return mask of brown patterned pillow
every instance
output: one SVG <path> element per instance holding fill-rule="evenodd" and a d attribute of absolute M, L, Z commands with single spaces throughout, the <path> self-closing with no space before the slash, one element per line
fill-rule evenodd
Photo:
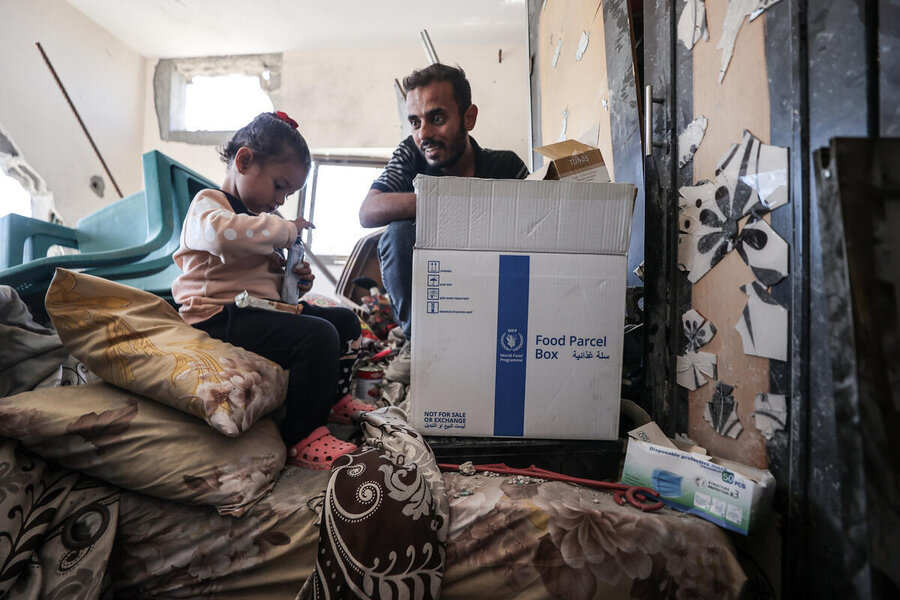
<path fill-rule="evenodd" d="M 0 399 L 0 436 L 16 439 L 40 456 L 123 488 L 166 499 L 185 503 L 215 506 L 221 514 L 239 516 L 270 490 L 285 461 L 285 448 L 276 424 L 269 418 L 263 418 L 237 439 L 223 437 L 198 420 L 181 412 L 103 382 L 84 385 L 44 388 Z"/>
<path fill-rule="evenodd" d="M 280 366 L 256 354 L 215 339 L 186 323 L 170 305 L 160 298 L 144 291 L 100 278 L 58 268 L 46 297 L 46 308 L 65 347 L 105 381 L 204 419 L 214 428 L 227 436 L 236 436 L 247 430 L 257 419 L 282 405 L 286 392 L 287 376 Z"/>

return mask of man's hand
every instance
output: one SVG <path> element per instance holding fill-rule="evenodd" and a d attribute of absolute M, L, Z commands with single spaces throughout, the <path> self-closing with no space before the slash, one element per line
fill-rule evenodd
<path fill-rule="evenodd" d="M 366 228 L 381 227 L 394 221 L 406 219 L 414 219 L 416 215 L 416 194 L 412 192 L 382 192 L 376 189 L 370 189 L 360 208 L 359 217 L 361 225 Z"/>
<path fill-rule="evenodd" d="M 309 263 L 305 261 L 301 261 L 295 265 L 293 272 L 298 276 L 298 289 L 301 296 L 308 292 L 312 288 L 315 277 L 310 267 Z"/>

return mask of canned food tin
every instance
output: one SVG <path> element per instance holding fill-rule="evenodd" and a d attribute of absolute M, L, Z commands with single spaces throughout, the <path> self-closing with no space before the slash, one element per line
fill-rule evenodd
<path fill-rule="evenodd" d="M 365 401 L 370 402 L 376 397 L 373 392 L 370 396 L 370 391 L 375 390 L 376 386 L 382 383 L 383 371 L 375 367 L 368 366 L 360 367 L 356 372 L 356 382 L 354 392 L 355 398 Z"/>

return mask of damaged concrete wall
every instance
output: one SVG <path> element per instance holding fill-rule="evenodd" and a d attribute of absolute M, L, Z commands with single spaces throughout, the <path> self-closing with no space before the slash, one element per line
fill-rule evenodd
<path fill-rule="evenodd" d="M 292 51 L 284 53 L 278 109 L 286 111 L 299 121 L 301 130 L 313 148 L 358 147 L 394 148 L 402 138 L 393 79 L 400 79 L 413 70 L 428 65 L 421 46 L 403 48 L 335 49 L 324 51 Z M 528 60 L 523 31 L 523 44 L 519 46 L 480 45 L 452 46 L 433 38 L 438 55 L 444 63 L 463 66 L 472 85 L 473 101 L 479 108 L 478 120 L 472 134 L 483 147 L 512 149 L 527 162 L 529 154 L 529 97 Z M 221 180 L 224 171 L 212 147 L 160 141 L 153 99 L 153 69 L 157 62 L 154 58 L 149 63 L 146 84 L 144 150 L 158 149 L 216 181 Z"/>
<path fill-rule="evenodd" d="M 46 220 L 50 220 L 50 213 L 53 207 L 53 197 L 47 188 L 46 182 L 27 162 L 23 156 L 21 151 L 12 140 L 10 135 L 0 126 L 0 170 L 20 184 L 31 196 L 31 204 L 32 216 Z M 2 203 L 4 199 L 0 197 L 0 207 L 6 208 Z"/>
<path fill-rule="evenodd" d="M 305 131 L 314 146 L 394 146 L 400 141 L 401 131 L 397 116 L 396 97 L 392 84 L 394 78 L 400 80 L 414 69 L 427 66 L 428 62 L 421 47 L 389 48 L 364 51 L 348 50 L 321 52 L 291 52 L 284 55 L 282 98 L 286 106 L 296 112 Z M 530 152 L 528 137 L 529 110 L 528 61 L 523 32 L 523 46 L 502 48 L 502 62 L 498 61 L 500 47 L 496 45 L 450 46 L 437 37 L 432 38 L 439 57 L 446 64 L 462 66 L 472 86 L 472 100 L 479 108 L 476 126 L 472 133 L 482 146 L 513 150 L 525 159 Z"/>
<path fill-rule="evenodd" d="M 3 58 L 0 62 L 0 125 L 32 169 L 43 180 L 54 199 L 55 209 L 67 224 L 74 224 L 80 217 L 117 199 L 117 194 L 34 43 L 41 43 L 123 193 L 127 195 L 143 188 L 141 161 L 143 129 L 145 59 L 62 0 L 34 0 L 19 2 L 0 0 L 0 36 Z M 91 188 L 91 178 L 96 174 L 105 180 L 105 194 L 100 198 Z"/>

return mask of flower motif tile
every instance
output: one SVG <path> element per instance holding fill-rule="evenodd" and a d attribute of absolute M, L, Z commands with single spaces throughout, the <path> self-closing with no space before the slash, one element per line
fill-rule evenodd
<path fill-rule="evenodd" d="M 759 282 L 753 282 L 740 288 L 749 298 L 740 318 L 735 327 L 742 338 L 744 353 L 783 361 L 787 361 L 788 341 L 788 311 L 776 301 L 772 295 Z"/>
<path fill-rule="evenodd" d="M 755 409 L 752 414 L 757 428 L 767 440 L 773 439 L 775 432 L 783 430 L 787 422 L 787 417 L 786 396 L 778 394 L 758 393 L 755 398 Z"/>
<path fill-rule="evenodd" d="M 707 404 L 704 414 L 704 418 L 718 434 L 736 439 L 744 429 L 737 415 L 737 404 L 732 395 L 733 387 L 718 381 L 712 398 Z"/>
<path fill-rule="evenodd" d="M 699 351 L 699 348 L 705 345 L 712 339 L 716 332 L 715 326 L 695 310 L 691 309 L 682 315 L 682 320 L 686 342 L 684 352 L 677 357 L 676 366 L 676 380 L 678 384 L 690 390 L 694 390 L 707 383 L 706 377 L 717 378 L 717 358 L 715 354 Z"/>
<path fill-rule="evenodd" d="M 716 172 L 716 182 L 702 181 L 694 186 L 685 186 L 680 189 L 679 207 L 680 211 L 678 259 L 679 267 L 688 272 L 688 279 L 694 284 L 735 248 L 764 284 L 772 285 L 787 275 L 788 244 L 760 217 L 773 209 L 786 204 L 788 200 L 787 177 L 787 149 L 763 144 L 746 130 L 741 145 L 733 144 L 720 160 Z"/>

